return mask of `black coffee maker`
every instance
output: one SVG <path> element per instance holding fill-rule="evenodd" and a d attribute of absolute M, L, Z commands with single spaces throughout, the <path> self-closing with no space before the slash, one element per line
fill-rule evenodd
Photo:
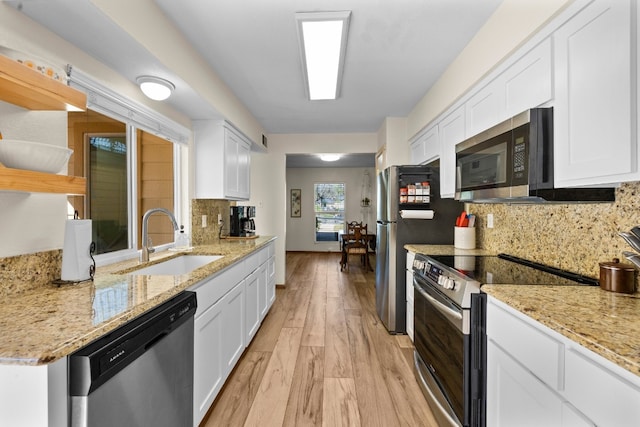
<path fill-rule="evenodd" d="M 255 206 L 232 206 L 230 209 L 230 231 L 229 235 L 233 237 L 249 237 L 255 235 L 255 223 L 253 218 L 255 217 Z"/>

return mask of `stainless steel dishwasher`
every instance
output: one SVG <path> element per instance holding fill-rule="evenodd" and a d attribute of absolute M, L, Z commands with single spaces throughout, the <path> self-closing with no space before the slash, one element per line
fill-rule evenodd
<path fill-rule="evenodd" d="M 193 427 L 193 364 L 194 316 L 196 308 L 196 293 L 186 291 L 136 318 L 69 356 L 69 383 L 71 427 L 129 426 L 134 427 Z"/>

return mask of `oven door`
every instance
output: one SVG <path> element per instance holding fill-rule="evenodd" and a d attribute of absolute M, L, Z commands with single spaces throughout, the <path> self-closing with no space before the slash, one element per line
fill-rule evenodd
<path fill-rule="evenodd" d="M 418 276 L 414 274 L 414 299 L 415 369 L 416 377 L 440 426 L 457 426 L 468 425 L 468 413 L 465 417 L 465 391 L 468 386 L 465 379 L 465 374 L 469 361 L 469 324 L 468 310 L 462 310 Z"/>

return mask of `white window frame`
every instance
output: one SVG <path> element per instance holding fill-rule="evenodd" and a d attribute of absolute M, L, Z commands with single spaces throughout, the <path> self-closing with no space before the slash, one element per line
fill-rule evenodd
<path fill-rule="evenodd" d="M 345 232 L 346 226 L 347 195 L 347 186 L 345 182 L 329 181 L 323 181 L 319 182 L 313 182 L 314 196 L 314 207 L 313 211 L 314 215 L 314 235 L 313 233 L 314 244 L 334 244 L 340 242 L 340 234 Z M 342 230 L 338 232 L 338 239 L 335 241 L 317 241 L 317 232 L 315 224 L 316 223 L 315 219 L 318 212 L 315 211 L 315 205 L 316 185 L 320 184 L 341 185 L 344 187 L 344 198 L 343 219 Z"/>
<path fill-rule="evenodd" d="M 126 124 L 127 142 L 128 203 L 130 208 L 128 213 L 129 245 L 128 249 L 102 254 L 95 256 L 96 265 L 101 266 L 139 257 L 138 242 L 138 231 L 137 220 L 142 214 L 137 203 L 137 148 L 137 129 L 156 135 L 173 143 L 174 193 L 174 206 L 173 211 L 178 223 L 183 225 L 182 210 L 182 146 L 187 146 L 191 133 L 189 129 L 147 107 L 117 93 L 94 80 L 88 75 L 74 68 L 69 67 L 69 85 L 87 93 L 87 108 Z M 158 245 L 156 249 L 161 250 L 171 247 L 173 243 Z"/>

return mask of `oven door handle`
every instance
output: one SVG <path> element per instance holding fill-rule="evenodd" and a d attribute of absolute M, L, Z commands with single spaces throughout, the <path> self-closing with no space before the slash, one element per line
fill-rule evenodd
<path fill-rule="evenodd" d="M 416 290 L 430 302 L 432 303 L 435 308 L 448 318 L 452 319 L 459 322 L 462 322 L 463 318 L 462 312 L 448 307 L 429 294 L 421 287 L 414 282 L 414 289 Z"/>

